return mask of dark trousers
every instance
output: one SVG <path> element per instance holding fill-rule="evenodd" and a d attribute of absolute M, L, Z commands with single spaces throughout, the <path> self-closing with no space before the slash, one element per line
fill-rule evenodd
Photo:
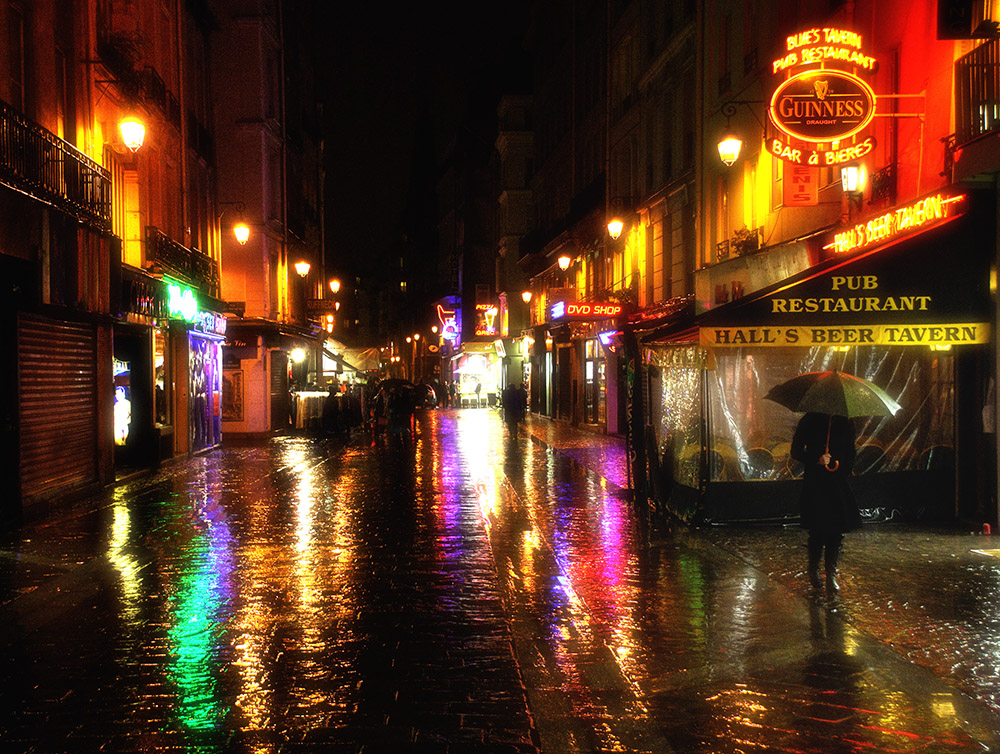
<path fill-rule="evenodd" d="M 835 570 L 841 549 L 844 536 L 840 533 L 826 533 L 810 532 L 808 540 L 809 563 L 811 571 L 819 568 L 820 559 L 824 559 L 827 571 Z"/>

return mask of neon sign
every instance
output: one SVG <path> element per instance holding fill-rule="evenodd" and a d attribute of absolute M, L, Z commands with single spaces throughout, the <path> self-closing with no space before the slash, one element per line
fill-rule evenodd
<path fill-rule="evenodd" d="M 938 194 L 915 201 L 908 205 L 887 212 L 864 223 L 860 223 L 842 232 L 835 234 L 833 242 L 823 246 L 824 250 L 831 250 L 837 254 L 847 253 L 882 243 L 917 230 L 926 229 L 961 212 L 953 205 L 964 200 L 964 195 L 949 197 Z"/>
<path fill-rule="evenodd" d="M 446 340 L 453 341 L 459 337 L 459 332 L 456 317 L 456 312 L 453 310 L 446 310 L 438 303 L 437 308 L 438 319 L 441 324 L 441 337 Z"/>
<path fill-rule="evenodd" d="M 812 28 L 786 37 L 787 55 L 772 62 L 773 73 L 778 74 L 787 71 L 792 74 L 775 87 L 768 108 L 769 119 L 780 135 L 765 140 L 766 150 L 779 159 L 801 166 L 836 166 L 861 159 L 875 148 L 877 140 L 862 133 L 876 115 L 876 96 L 871 86 L 852 72 L 827 66 L 841 64 L 872 74 L 877 68 L 877 60 L 861 53 L 862 35 L 847 30 L 832 28 Z M 810 66 L 807 70 L 794 71 L 801 66 Z"/>
<path fill-rule="evenodd" d="M 861 53 L 863 39 L 861 35 L 851 31 L 832 28 L 814 28 L 794 34 L 786 38 L 786 46 L 788 54 L 772 62 L 772 72 L 776 74 L 789 68 L 807 65 L 825 64 L 831 62 L 838 62 L 857 67 L 871 73 L 877 70 L 878 64 L 876 59 Z"/>
<path fill-rule="evenodd" d="M 619 304 L 603 302 L 577 303 L 559 301 L 550 306 L 550 320 L 562 319 L 595 320 L 611 318 L 621 313 L 623 307 Z"/>
<path fill-rule="evenodd" d="M 476 336 L 487 335 L 496 335 L 495 319 L 498 313 L 498 308 L 492 304 L 477 304 L 475 308 L 477 317 L 475 332 Z"/>
<path fill-rule="evenodd" d="M 867 126 L 875 115 L 875 94 L 868 84 L 850 73 L 827 69 L 800 72 L 780 84 L 773 93 L 769 110 L 772 121 L 781 131 L 792 137 L 810 142 L 828 142 L 841 140 L 856 134 Z"/>
<path fill-rule="evenodd" d="M 188 322 L 194 322 L 199 312 L 198 304 L 192 289 L 175 282 L 169 282 L 167 288 L 167 306 L 169 314 L 172 318 L 184 320 Z"/>

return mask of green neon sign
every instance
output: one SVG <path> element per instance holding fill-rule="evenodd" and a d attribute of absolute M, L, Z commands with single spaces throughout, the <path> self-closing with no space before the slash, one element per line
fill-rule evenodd
<path fill-rule="evenodd" d="M 194 290 L 175 282 L 168 282 L 167 291 L 167 306 L 169 314 L 172 318 L 178 318 L 190 322 L 195 321 L 199 310 Z"/>

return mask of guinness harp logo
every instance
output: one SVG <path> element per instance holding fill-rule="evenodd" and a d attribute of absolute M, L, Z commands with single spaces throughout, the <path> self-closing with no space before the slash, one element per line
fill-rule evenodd
<path fill-rule="evenodd" d="M 814 89 L 816 98 L 820 100 L 825 100 L 829 89 L 829 84 L 828 80 L 816 80 L 814 83 Z"/>

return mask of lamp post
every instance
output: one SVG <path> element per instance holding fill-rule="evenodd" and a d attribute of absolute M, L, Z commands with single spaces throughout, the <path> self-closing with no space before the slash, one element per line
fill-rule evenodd
<path fill-rule="evenodd" d="M 245 222 L 243 217 L 246 206 L 244 202 L 240 201 L 221 201 L 216 203 L 221 206 L 232 206 L 237 214 L 237 220 L 233 227 L 234 236 L 238 243 L 242 246 L 248 242 L 250 235 L 250 226 Z M 224 209 L 217 215 L 220 222 L 222 218 L 228 210 Z"/>
<path fill-rule="evenodd" d="M 308 295 L 308 276 L 312 265 L 306 260 L 300 260 L 293 265 L 296 272 L 303 281 L 302 288 L 302 321 L 305 325 L 308 321 L 307 303 Z"/>
<path fill-rule="evenodd" d="M 728 167 L 736 162 L 741 152 L 743 140 L 731 127 L 731 119 L 736 114 L 738 105 L 743 105 L 748 108 L 759 126 L 762 138 L 765 132 L 765 128 L 752 105 L 765 104 L 761 101 L 751 100 L 730 100 L 722 105 L 721 112 L 726 118 L 726 124 L 724 132 L 717 145 L 721 161 Z"/>
<path fill-rule="evenodd" d="M 413 382 L 417 382 L 417 370 L 416 366 L 417 360 L 417 352 L 420 345 L 420 341 L 421 337 L 420 333 L 414 333 L 413 337 L 412 356 L 412 365 L 411 372 L 412 376 L 411 378 Z"/>

